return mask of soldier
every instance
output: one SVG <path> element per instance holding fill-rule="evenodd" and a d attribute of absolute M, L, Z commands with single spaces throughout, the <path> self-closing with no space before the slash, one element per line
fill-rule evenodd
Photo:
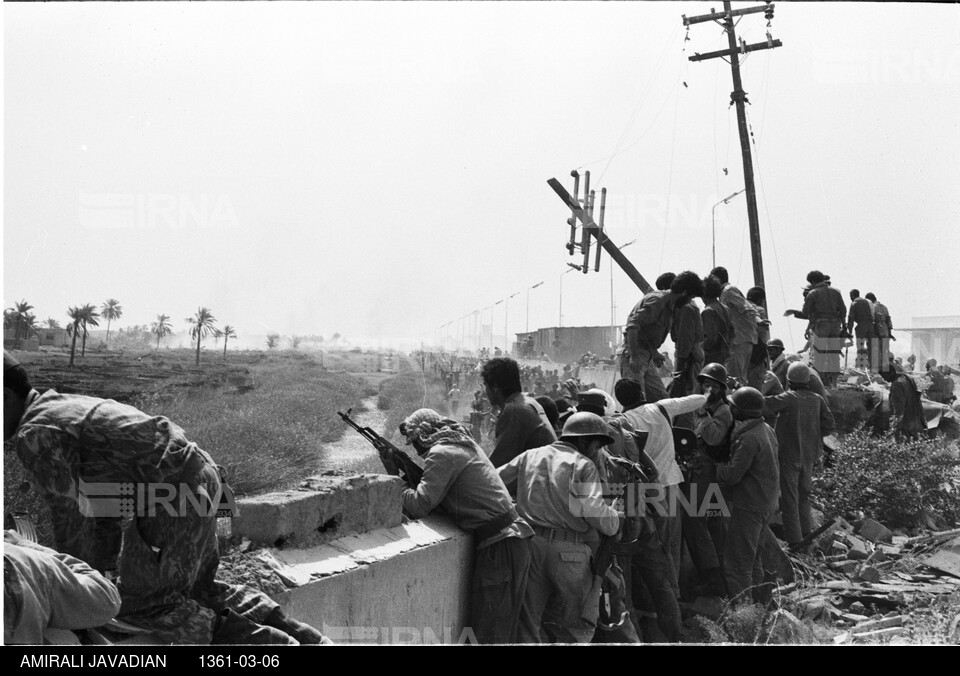
<path fill-rule="evenodd" d="M 840 372 L 840 356 L 846 309 L 845 304 L 839 291 L 832 287 L 828 277 L 816 269 L 807 274 L 807 281 L 810 286 L 809 292 L 805 297 L 802 311 L 791 309 L 785 311 L 784 316 L 794 315 L 798 318 L 810 320 L 811 325 L 812 355 L 812 367 L 817 370 L 827 388 L 835 386 Z"/>
<path fill-rule="evenodd" d="M 813 530 L 809 498 L 812 489 L 813 473 L 816 464 L 822 456 L 823 438 L 834 430 L 834 419 L 826 400 L 810 389 L 811 371 L 806 364 L 795 362 L 790 365 L 787 372 L 788 391 L 778 395 L 766 397 L 763 409 L 764 415 L 778 415 L 776 423 L 776 433 L 779 449 L 778 455 L 780 492 L 780 508 L 783 520 L 784 536 L 789 545 L 796 545 Z"/>
<path fill-rule="evenodd" d="M 769 529 L 769 520 L 776 509 L 780 490 L 777 459 L 777 441 L 773 432 L 762 418 L 764 398 L 755 388 L 742 387 L 726 398 L 731 407 L 736 425 L 731 436 L 731 454 L 729 460 L 717 464 L 717 477 L 730 499 L 731 516 L 724 549 L 724 565 L 727 588 L 732 604 L 765 600 L 759 587 L 764 581 L 761 552 L 764 541 L 773 542 L 773 536 Z M 752 588 L 755 599 L 745 595 Z"/>
<path fill-rule="evenodd" d="M 219 468 L 208 454 L 186 437 L 182 429 L 163 416 L 151 417 L 133 407 L 98 398 L 47 391 L 42 394 L 31 388 L 26 371 L 5 351 L 4 356 L 4 432 L 50 509 L 57 549 L 87 562 L 98 571 L 118 571 L 121 603 L 119 619 L 153 632 L 155 639 L 169 643 L 251 642 L 318 643 L 327 639 L 311 627 L 286 617 L 278 604 L 261 593 L 215 580 L 219 559 L 216 525 L 216 505 L 223 489 Z M 122 521 L 120 514 L 99 517 L 84 491 L 84 484 L 113 484 L 123 491 L 129 486 L 134 517 Z M 259 624 L 275 628 L 252 636 Z"/>
<path fill-rule="evenodd" d="M 724 595 L 723 554 L 727 520 L 723 514 L 707 514 L 705 508 L 709 492 L 716 485 L 716 463 L 729 458 L 730 438 L 733 426 L 732 412 L 726 400 L 728 374 L 723 364 L 713 363 L 704 367 L 699 376 L 702 392 L 708 398 L 702 408 L 696 411 L 696 433 L 698 449 L 683 486 L 689 504 L 697 511 L 693 514 L 682 512 L 682 534 L 701 581 L 699 592 L 719 596 Z"/>
<path fill-rule="evenodd" d="M 703 298 L 705 306 L 701 313 L 701 317 L 704 337 L 703 347 L 705 363 L 719 363 L 724 365 L 728 360 L 735 335 L 735 331 L 729 309 L 719 301 L 722 290 L 722 286 L 719 280 L 711 275 L 704 280 L 704 293 Z"/>
<path fill-rule="evenodd" d="M 600 533 L 611 537 L 619 531 L 620 521 L 617 511 L 605 502 L 597 461 L 598 451 L 613 441 L 610 428 L 600 417 L 591 413 L 579 412 L 572 415 L 564 426 L 560 440 L 549 445 L 525 451 L 498 469 L 499 473 L 515 502 L 519 515 L 532 526 L 536 536 L 532 541 L 535 561 L 542 562 L 541 566 L 532 566 L 528 588 L 531 612 L 542 619 L 542 629 L 551 642 L 589 643 L 593 637 L 599 616 L 599 588 L 594 587 L 590 560 L 599 543 Z"/>
<path fill-rule="evenodd" d="M 861 297 L 858 289 L 851 289 L 849 293 L 851 301 L 846 329 L 848 334 L 855 336 L 856 340 L 857 356 L 855 362 L 855 368 L 865 371 L 871 370 L 871 347 L 875 337 L 874 320 L 874 305 L 869 299 Z"/>
<path fill-rule="evenodd" d="M 879 373 L 888 370 L 889 360 L 889 348 L 890 340 L 897 340 L 892 334 L 892 321 L 889 311 L 885 305 L 879 302 L 873 292 L 868 292 L 864 297 L 873 303 L 874 315 L 874 335 L 871 368 Z"/>
<path fill-rule="evenodd" d="M 667 393 L 659 374 L 659 369 L 666 360 L 659 350 L 670 331 L 676 309 L 684 305 L 691 299 L 703 295 L 703 282 L 694 272 L 686 271 L 679 274 L 671 283 L 669 291 L 658 290 L 647 293 L 633 309 L 628 317 L 625 328 L 625 345 L 621 363 L 621 376 L 635 378 L 643 382 L 646 400 L 653 402 L 666 397 Z"/>
<path fill-rule="evenodd" d="M 770 369 L 776 376 L 780 382 L 782 390 L 786 388 L 786 372 L 789 364 L 784 353 L 785 347 L 782 340 L 778 338 L 773 338 L 767 344 L 767 351 L 771 363 Z"/>
<path fill-rule="evenodd" d="M 677 462 L 671 420 L 686 413 L 691 414 L 706 403 L 706 397 L 699 394 L 678 398 L 663 399 L 653 404 L 645 404 L 641 384 L 636 379 L 621 379 L 615 385 L 615 396 L 623 407 L 622 418 L 630 428 L 645 437 L 641 453 L 653 466 L 651 485 L 657 492 L 649 522 L 645 522 L 639 538 L 644 546 L 633 556 L 634 588 L 635 604 L 643 613 L 655 608 L 658 627 L 667 639 L 673 641 L 679 640 L 680 622 L 678 599 L 680 592 L 678 578 L 680 569 L 682 545 L 681 518 L 677 497 L 683 477 Z"/>
<path fill-rule="evenodd" d="M 120 609 L 120 598 L 115 586 L 97 571 L 89 567 L 85 562 L 22 538 L 14 530 L 4 532 L 4 644 L 79 644 L 79 639 L 68 630 L 94 628 L 105 624 L 116 616 Z"/>
<path fill-rule="evenodd" d="M 750 358 L 753 352 L 753 347 L 758 338 L 758 325 L 760 318 L 754 305 L 747 300 L 738 288 L 729 283 L 728 271 L 723 267 L 718 266 L 711 271 L 711 275 L 718 279 L 723 287 L 718 301 L 728 308 L 735 332 L 734 338 L 730 349 L 730 355 L 725 365 L 730 375 L 743 383 L 747 383 Z"/>
<path fill-rule="evenodd" d="M 522 392 L 518 363 L 511 358 L 492 358 L 484 364 L 481 375 L 491 405 L 501 407 L 495 430 L 495 447 L 489 456 L 495 467 L 499 467 L 526 450 L 547 445 L 557 440 L 543 407 L 533 399 Z"/>
<path fill-rule="evenodd" d="M 404 509 L 414 518 L 422 518 L 441 505 L 458 526 L 473 533 L 476 546 L 471 593 L 470 625 L 480 643 L 539 642 L 539 616 L 534 619 L 524 601 L 529 572 L 533 561 L 529 544 L 534 531 L 518 514 L 503 482 L 488 458 L 465 428 L 452 419 L 444 419 L 433 409 L 419 409 L 406 418 L 399 430 L 425 461 L 422 479 L 416 489 L 405 488 L 402 496 Z"/>

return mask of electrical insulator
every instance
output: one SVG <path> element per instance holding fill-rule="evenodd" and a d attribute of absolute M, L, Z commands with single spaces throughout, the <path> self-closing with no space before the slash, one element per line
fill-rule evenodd
<path fill-rule="evenodd" d="M 774 15 L 774 7 L 771 3 L 767 3 L 764 15 L 766 20 L 769 22 L 773 19 Z"/>

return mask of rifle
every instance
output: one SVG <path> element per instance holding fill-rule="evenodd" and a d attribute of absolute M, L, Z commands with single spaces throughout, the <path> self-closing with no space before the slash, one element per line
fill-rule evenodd
<path fill-rule="evenodd" d="M 594 576 L 592 587 L 586 605 L 582 611 L 583 617 L 589 617 L 589 608 L 599 596 L 600 603 L 598 626 L 605 631 L 613 631 L 628 621 L 629 614 L 623 598 L 615 598 L 614 593 L 616 577 L 611 578 L 610 570 L 616 555 L 630 556 L 638 545 L 637 539 L 627 542 L 620 541 L 622 536 L 637 537 L 637 532 L 625 533 L 625 520 L 635 505 L 625 506 L 625 516 L 621 521 L 621 525 L 617 535 L 612 536 L 602 535 L 597 549 L 591 560 L 591 571 Z M 627 483 L 650 483 L 650 477 L 641 465 L 620 457 L 610 455 L 606 459 L 612 469 L 617 469 Z M 628 491 L 627 498 L 632 497 L 632 492 Z"/>
<path fill-rule="evenodd" d="M 405 481 L 410 488 L 416 489 L 422 478 L 423 470 L 413 460 L 409 455 L 388 441 L 369 427 L 361 427 L 349 416 L 351 408 L 345 413 L 338 411 L 338 415 L 350 426 L 371 443 L 377 451 L 382 462 L 387 472 L 392 475 L 399 476 Z"/>

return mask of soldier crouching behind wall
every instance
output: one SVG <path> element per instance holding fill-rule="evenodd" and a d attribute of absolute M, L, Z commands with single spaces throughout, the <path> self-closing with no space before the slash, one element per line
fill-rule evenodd
<path fill-rule="evenodd" d="M 183 430 L 163 416 L 150 416 L 133 407 L 110 400 L 32 389 L 26 371 L 8 352 L 4 352 L 4 433 L 50 508 L 57 550 L 82 560 L 100 572 L 117 572 L 121 606 L 118 619 L 151 633 L 153 640 L 165 643 L 315 643 L 330 642 L 313 628 L 287 617 L 277 603 L 259 591 L 215 580 L 219 559 L 216 506 L 223 487 L 219 468 L 207 453 L 186 438 Z M 128 496 L 128 514 L 124 514 L 121 499 L 117 515 L 100 516 L 84 487 L 109 483 Z M 162 489 L 164 503 L 142 487 Z"/>

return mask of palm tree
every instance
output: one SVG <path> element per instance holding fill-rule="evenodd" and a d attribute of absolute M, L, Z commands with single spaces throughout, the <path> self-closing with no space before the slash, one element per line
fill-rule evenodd
<path fill-rule="evenodd" d="M 25 335 L 27 329 L 32 328 L 36 321 L 34 316 L 29 311 L 35 308 L 26 301 L 22 300 L 15 304 L 5 312 L 5 318 L 10 320 L 13 324 L 14 330 L 14 347 L 18 350 L 21 346 L 21 337 Z"/>
<path fill-rule="evenodd" d="M 229 325 L 225 325 L 222 331 L 222 333 L 225 342 L 224 347 L 224 354 L 223 352 L 224 359 L 226 358 L 227 342 L 229 338 L 237 338 L 237 334 L 235 332 L 235 328 Z"/>
<path fill-rule="evenodd" d="M 210 334 L 214 328 L 215 318 L 209 309 L 204 307 L 199 307 L 195 316 L 186 318 L 186 320 L 192 327 L 190 331 L 191 337 L 195 337 L 197 342 L 196 353 L 196 366 L 199 366 L 201 342 L 203 338 Z"/>
<path fill-rule="evenodd" d="M 67 312 L 72 321 L 67 330 L 68 334 L 72 336 L 69 366 L 73 367 L 74 363 L 76 339 L 79 331 L 79 327 L 82 320 L 82 313 L 81 308 L 74 306 L 69 307 Z"/>
<path fill-rule="evenodd" d="M 108 321 L 107 333 L 106 336 L 105 343 L 108 347 L 109 340 L 110 326 L 112 320 L 121 318 L 123 311 L 118 300 L 111 298 L 104 302 L 100 309 L 100 315 Z"/>
<path fill-rule="evenodd" d="M 53 329 L 57 329 L 62 328 L 60 324 L 57 319 L 51 318 L 46 319 L 47 328 Z"/>
<path fill-rule="evenodd" d="M 85 358 L 85 346 L 88 335 L 88 326 L 99 326 L 98 319 L 100 316 L 96 308 L 93 304 L 87 304 L 80 308 L 81 318 L 80 322 L 83 330 L 81 358 Z"/>
<path fill-rule="evenodd" d="M 151 330 L 157 337 L 156 349 L 159 349 L 159 343 L 161 338 L 172 333 L 172 326 L 169 322 L 170 316 L 163 314 L 157 314 L 157 321 L 153 323 Z"/>
<path fill-rule="evenodd" d="M 212 328 L 212 334 L 215 340 L 215 348 L 217 348 L 219 344 L 219 340 L 223 335 L 223 331 L 217 328 Z"/>

